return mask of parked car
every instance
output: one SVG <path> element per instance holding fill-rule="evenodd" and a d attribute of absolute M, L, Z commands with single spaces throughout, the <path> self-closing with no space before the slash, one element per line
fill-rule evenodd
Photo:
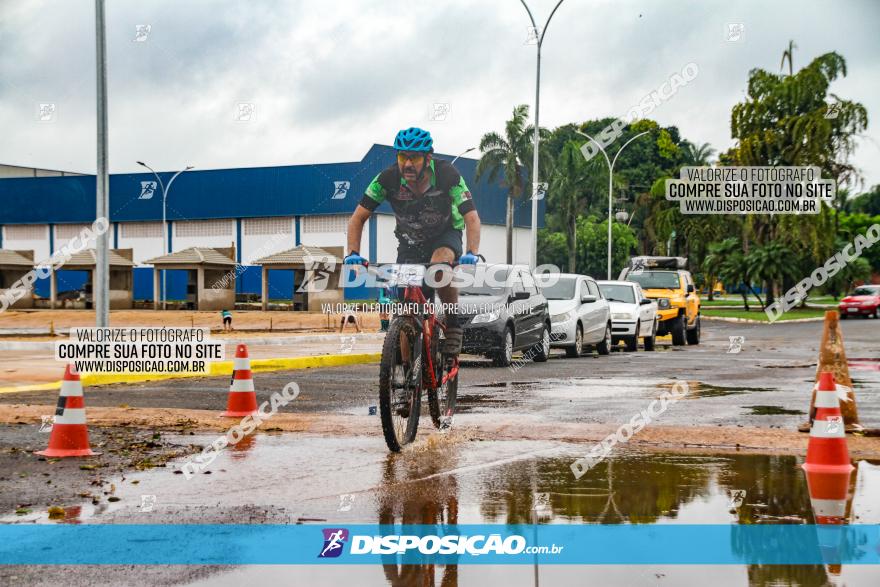
<path fill-rule="evenodd" d="M 610 307 L 612 325 L 612 341 L 614 345 L 623 340 L 629 353 L 637 350 L 639 337 L 643 339 L 645 351 L 654 351 L 656 335 L 659 325 L 659 319 L 657 313 L 657 304 L 647 297 L 638 283 L 627 281 L 603 281 L 597 282 Z"/>
<path fill-rule="evenodd" d="M 551 338 L 551 347 L 564 349 L 568 357 L 578 357 L 587 345 L 595 345 L 599 354 L 606 355 L 610 353 L 612 342 L 612 327 L 608 302 L 604 298 L 595 280 L 587 276 L 572 274 L 544 275 L 556 279 L 555 284 L 540 287 L 548 301 L 552 327 Z"/>
<path fill-rule="evenodd" d="M 546 361 L 550 351 L 550 318 L 547 301 L 538 288 L 528 268 L 508 265 L 492 265 L 492 275 L 501 285 L 477 284 L 459 289 L 459 314 L 463 329 L 463 353 L 480 354 L 491 358 L 497 366 L 510 366 L 514 352 L 525 351 L 528 357 L 538 362 Z M 458 271 L 473 271 L 479 275 L 481 264 L 470 268 L 461 265 Z"/>
<path fill-rule="evenodd" d="M 838 308 L 841 318 L 845 319 L 851 316 L 856 316 L 873 317 L 880 320 L 880 285 L 864 285 L 855 288 L 851 293 L 840 301 Z"/>
<path fill-rule="evenodd" d="M 659 323 L 657 335 L 662 336 L 671 333 L 673 345 L 680 346 L 686 344 L 697 345 L 700 341 L 701 328 L 700 311 L 700 301 L 690 272 L 685 269 L 687 259 L 680 257 L 654 257 L 644 256 L 631 258 L 630 265 L 621 272 L 619 279 L 638 283 L 648 298 L 656 300 L 658 307 Z"/>

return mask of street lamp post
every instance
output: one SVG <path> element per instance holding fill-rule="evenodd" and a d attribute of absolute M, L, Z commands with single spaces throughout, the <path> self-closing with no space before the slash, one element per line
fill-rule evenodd
<path fill-rule="evenodd" d="M 171 253 L 168 249 L 166 213 L 166 199 L 174 180 L 181 174 L 194 168 L 192 166 L 188 166 L 174 174 L 166 187 L 157 172 L 140 160 L 136 163 L 152 172 L 160 186 L 162 191 L 162 224 L 163 246 L 163 255 Z M 167 273 L 163 269 L 162 280 L 162 290 L 161 295 L 162 309 L 166 310 L 166 277 Z"/>
<path fill-rule="evenodd" d="M 467 149 L 455 157 L 451 162 L 451 164 L 454 164 L 459 158 L 468 153 L 475 150 L 476 148 L 477 147 L 472 147 Z"/>
<path fill-rule="evenodd" d="M 109 222 L 109 182 L 108 137 L 107 86 L 107 62 L 105 12 L 105 0 L 95 0 L 96 40 L 96 81 L 97 157 L 96 180 L 96 220 L 102 218 Z M 96 246 L 96 262 L 94 276 L 93 299 L 96 312 L 96 327 L 109 327 L 109 236 L 106 230 L 97 235 Z"/>
<path fill-rule="evenodd" d="M 580 134 L 584 136 L 595 144 L 602 153 L 605 158 L 608 165 L 609 171 L 608 214 L 608 241 L 607 264 L 607 279 L 611 281 L 612 259 L 612 211 L 613 169 L 618 157 L 625 148 L 636 139 L 644 135 L 649 133 L 649 131 L 644 131 L 630 138 L 617 152 L 612 159 L 609 159 L 607 153 L 602 145 L 587 133 L 576 131 Z"/>
<path fill-rule="evenodd" d="M 539 114 L 540 80 L 541 50 L 545 33 L 553 16 L 563 1 L 558 1 L 551 12 L 543 28 L 539 31 L 532 14 L 525 0 L 520 0 L 527 12 L 533 28 L 537 34 L 536 77 L 536 92 L 534 117 L 535 121 L 534 126 L 533 170 L 532 175 L 533 180 L 531 230 L 530 265 L 531 270 L 537 266 L 537 245 L 538 183 L 539 175 L 538 169 L 539 161 Z"/>

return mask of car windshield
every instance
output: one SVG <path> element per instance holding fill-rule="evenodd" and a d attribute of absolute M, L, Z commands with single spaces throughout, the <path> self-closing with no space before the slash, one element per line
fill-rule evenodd
<path fill-rule="evenodd" d="M 869 296 L 878 295 L 880 292 L 880 287 L 861 286 L 854 289 L 850 295 L 855 296 Z"/>
<path fill-rule="evenodd" d="M 607 300 L 626 303 L 636 303 L 635 300 L 634 288 L 632 286 L 619 284 L 599 284 L 600 289 Z"/>
<path fill-rule="evenodd" d="M 569 300 L 575 298 L 575 293 L 576 279 L 572 278 L 559 278 L 554 285 L 542 286 L 541 291 L 547 300 Z"/>
<path fill-rule="evenodd" d="M 456 279 L 469 279 L 475 283 L 459 290 L 459 295 L 466 296 L 493 296 L 502 295 L 507 289 L 507 282 L 510 272 L 510 268 L 491 268 L 487 266 L 479 266 L 472 268 L 459 266 L 459 270 L 472 275 L 462 276 Z"/>
<path fill-rule="evenodd" d="M 680 285 L 678 273 L 667 271 L 644 271 L 637 273 L 629 273 L 625 276 L 627 281 L 638 283 L 645 289 L 659 288 L 664 289 L 678 289 Z"/>

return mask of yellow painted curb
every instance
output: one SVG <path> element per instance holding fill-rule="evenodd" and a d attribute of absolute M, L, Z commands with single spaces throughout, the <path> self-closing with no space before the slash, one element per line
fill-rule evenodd
<path fill-rule="evenodd" d="M 261 359 L 251 359 L 251 371 L 256 372 L 264 372 L 373 363 L 380 361 L 381 353 L 360 353 L 358 354 L 344 354 Z M 124 383 L 134 383 L 186 378 L 232 375 L 233 361 L 210 362 L 209 373 L 152 374 L 148 373 L 97 373 L 85 374 L 80 377 L 84 387 Z M 60 389 L 61 381 L 49 383 L 0 388 L 0 394 L 7 393 L 55 390 Z"/>

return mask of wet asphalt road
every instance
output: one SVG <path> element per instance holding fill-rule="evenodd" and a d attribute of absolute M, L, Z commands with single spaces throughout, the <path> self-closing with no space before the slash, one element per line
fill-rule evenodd
<path fill-rule="evenodd" d="M 578 481 L 568 467 L 583 449 L 550 440 L 473 442 L 466 436 L 467 422 L 526 415 L 543 421 L 621 423 L 675 380 L 688 381 L 693 395 L 666 412 L 660 425 L 750 425 L 792 428 L 805 419 L 822 330 L 821 322 L 770 326 L 706 321 L 700 346 L 675 348 L 663 343 L 659 350 L 565 359 L 560 350 L 545 364 L 527 364 L 517 370 L 492 367 L 486 360 L 468 358 L 461 373 L 460 413 L 452 433 L 439 436 L 426 421 L 414 446 L 398 456 L 387 453 L 376 417 L 376 436 L 357 436 L 340 429 L 335 436 L 259 433 L 219 455 L 208 474 L 186 480 L 171 467 L 131 473 L 116 482 L 118 501 L 94 506 L 88 502 L 71 505 L 67 520 L 97 523 L 451 523 L 582 522 L 701 523 L 811 522 L 810 502 L 796 456 L 667 454 L 623 448 Z M 531 568 L 464 565 L 457 567 L 415 567 L 404 573 L 397 568 L 303 567 L 0 568 L 0 580 L 9 584 L 170 584 L 413 585 L 535 584 Z M 709 572 L 717 585 L 825 584 L 842 578 L 846 585 L 877 585 L 877 569 L 849 565 L 838 578 L 821 567 L 627 567 L 551 568 L 541 569 L 542 584 L 675 585 L 702 587 Z M 294 380 L 303 392 L 285 411 L 362 415 L 377 402 L 377 365 L 255 374 L 259 402 Z M 89 406 L 177 407 L 220 410 L 225 406 L 228 378 L 215 378 L 100 388 L 86 391 Z M 880 427 L 880 322 L 861 320 L 841 323 L 863 424 Z M 853 477 L 850 510 L 863 523 L 880 523 L 880 463 L 861 461 Z M 0 395 L 3 403 L 53 403 L 54 393 Z M 166 436 L 168 442 L 209 444 L 216 435 Z M 746 337 L 742 353 L 728 353 L 730 335 Z M 44 513 L 21 517 L 7 516 L 1 521 L 46 522 Z M 731 509 L 731 491 L 746 491 L 745 506 Z M 156 496 L 153 511 L 142 510 L 142 495 Z"/>
<path fill-rule="evenodd" d="M 771 427 L 797 427 L 808 409 L 822 331 L 822 322 L 760 325 L 705 320 L 701 345 L 680 347 L 660 342 L 657 351 L 628 353 L 619 348 L 609 356 L 589 355 L 570 360 L 558 349 L 547 363 L 528 363 L 519 368 L 498 368 L 482 358 L 466 356 L 460 375 L 458 421 L 465 422 L 471 414 L 503 419 L 505 413 L 527 415 L 549 421 L 603 423 L 622 422 L 656 396 L 661 388 L 679 380 L 688 382 L 691 392 L 688 402 L 680 402 L 663 416 L 663 425 L 741 425 Z M 261 373 L 254 374 L 259 403 L 292 381 L 302 389 L 299 398 L 280 411 L 367 415 L 369 407 L 378 404 L 378 367 L 374 364 L 342 367 Z M 87 390 L 87 406 L 165 407 L 224 410 L 229 382 L 227 378 L 203 378 L 128 385 L 113 385 Z M 880 427 L 880 322 L 873 320 L 841 321 L 848 360 L 858 362 L 849 369 L 856 385 L 860 418 L 866 426 Z M 54 391 L 0 395 L 0 403 L 54 403 Z M 730 336 L 746 337 L 741 353 L 728 353 Z"/>

